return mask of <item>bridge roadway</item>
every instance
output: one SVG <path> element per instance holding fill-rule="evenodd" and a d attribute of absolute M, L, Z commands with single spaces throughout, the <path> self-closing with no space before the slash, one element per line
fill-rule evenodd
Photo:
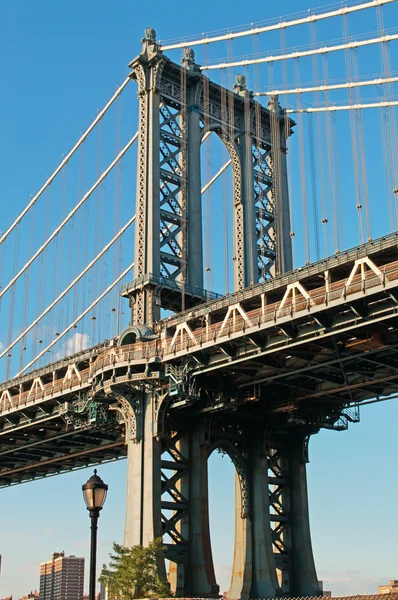
<path fill-rule="evenodd" d="M 0 385 L 0 487 L 11 485 L 125 457 L 125 424 L 113 391 L 118 386 L 138 391 L 152 388 L 170 396 L 168 411 L 175 412 L 177 420 L 205 412 L 239 411 L 248 418 L 269 414 L 272 419 L 286 424 L 303 423 L 317 431 L 321 427 L 343 429 L 358 418 L 358 404 L 367 399 L 398 393 L 398 237 L 396 233 L 324 260 L 198 306 L 158 322 L 153 332 L 130 327 L 119 338 L 53 363 Z"/>

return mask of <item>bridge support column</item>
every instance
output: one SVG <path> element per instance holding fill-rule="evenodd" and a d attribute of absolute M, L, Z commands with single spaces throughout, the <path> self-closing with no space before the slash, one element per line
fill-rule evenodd
<path fill-rule="evenodd" d="M 310 533 L 306 478 L 307 444 L 308 438 L 304 432 L 291 430 L 283 432 L 276 437 L 268 454 L 268 470 L 270 474 L 268 481 L 270 503 L 269 510 L 271 525 L 271 538 L 276 570 L 279 584 L 279 592 L 284 595 L 304 597 L 311 596 L 317 596 L 321 594 L 318 583 L 313 557 Z"/>
<path fill-rule="evenodd" d="M 234 554 L 232 574 L 229 596 L 230 600 L 247 600 L 250 596 L 250 592 L 252 584 L 252 521 L 248 516 L 242 517 L 242 494 L 240 480 L 235 472 L 235 531 Z"/>
<path fill-rule="evenodd" d="M 219 587 L 216 582 L 213 563 L 210 536 L 208 502 L 208 472 L 207 468 L 208 448 L 203 442 L 201 427 L 196 427 L 191 434 L 190 481 L 191 496 L 190 501 L 190 529 L 189 570 L 188 591 L 189 595 L 198 597 L 209 596 L 217 596 L 219 592 Z"/>
<path fill-rule="evenodd" d="M 251 597 L 259 598 L 276 597 L 279 587 L 274 560 L 270 522 L 270 509 L 268 471 L 268 463 L 267 458 L 264 452 L 262 437 L 259 436 L 260 443 L 257 443 L 253 449 L 251 465 L 252 493 L 252 517 L 253 539 L 253 557 L 252 576 Z"/>
<path fill-rule="evenodd" d="M 142 464 L 143 442 L 137 442 L 134 440 L 127 441 L 127 478 L 126 501 L 126 512 L 124 536 L 124 545 L 129 547 L 143 543 L 142 526 L 141 528 L 143 506 L 142 473 Z"/>
<path fill-rule="evenodd" d="M 286 596 L 304 597 L 318 596 L 320 592 L 312 552 L 309 522 L 306 471 L 308 430 L 289 428 L 272 433 L 265 445 L 263 425 L 248 428 L 238 426 L 238 422 L 206 417 L 182 423 L 178 420 L 171 426 L 167 419 L 171 399 L 161 388 L 146 392 L 142 391 L 130 392 L 114 385 L 109 392 L 119 399 L 119 408 L 125 420 L 128 458 L 126 520 L 124 545 L 148 545 L 153 539 L 162 537 L 165 545 L 165 557 L 170 560 L 169 580 L 175 596 L 214 597 L 219 593 L 214 571 L 209 524 L 208 457 L 217 447 L 229 455 L 236 468 L 235 493 L 235 532 L 234 559 L 229 600 Z M 160 576 L 166 577 L 164 559 L 158 565 Z"/>
<path fill-rule="evenodd" d="M 189 467 L 190 448 L 189 447 L 189 437 L 182 432 L 180 439 L 175 443 L 175 449 L 174 458 L 186 464 L 178 471 L 174 473 L 174 477 L 178 479 L 175 484 L 175 501 L 180 504 L 180 511 L 175 511 L 173 517 L 176 521 L 174 527 L 175 534 L 174 539 L 174 544 L 170 544 L 166 553 L 166 558 L 170 559 L 170 563 L 168 577 L 172 593 L 177 597 L 184 597 L 188 578 L 188 561 L 189 557 L 188 550 L 188 544 L 190 528 L 189 519 L 189 507 L 190 489 L 189 484 L 190 480 Z M 174 454 L 169 448 L 168 454 Z M 171 445 L 166 443 L 165 448 Z"/>
<path fill-rule="evenodd" d="M 312 549 L 309 520 L 306 468 L 305 443 L 301 436 L 292 441 L 290 448 L 289 464 L 290 470 L 290 495 L 292 551 L 292 587 L 296 596 L 304 597 L 321 595 L 316 572 Z"/>
<path fill-rule="evenodd" d="M 132 439 L 128 439 L 127 497 L 124 545 L 129 546 L 140 544 L 146 546 L 155 538 L 162 537 L 166 548 L 165 556 L 171 561 L 169 576 L 172 591 L 178 596 L 188 595 L 198 597 L 217 596 L 219 591 L 215 578 L 211 549 L 208 507 L 208 483 L 207 468 L 208 446 L 203 440 L 203 430 L 200 423 L 183 432 L 159 430 L 159 414 L 163 409 L 162 402 L 168 403 L 163 397 L 160 404 L 155 392 L 143 394 L 142 407 L 142 418 L 135 419 L 135 426 L 128 428 L 126 415 L 126 429 L 133 430 Z M 165 567 L 163 559 L 158 566 L 160 574 L 165 577 Z"/>
<path fill-rule="evenodd" d="M 309 523 L 306 474 L 305 469 L 307 438 L 300 432 L 280 432 L 272 441 L 271 446 L 266 452 L 262 433 L 260 429 L 251 432 L 255 442 L 248 441 L 243 443 L 241 450 L 248 455 L 248 481 L 250 493 L 250 514 L 242 514 L 242 489 L 237 476 L 235 490 L 235 543 L 233 571 L 229 596 L 231 600 L 245 600 L 251 598 L 270 598 L 282 596 L 316 596 L 320 594 L 312 552 Z"/>
<path fill-rule="evenodd" d="M 161 517 L 161 478 L 160 474 L 161 444 L 153 435 L 153 416 L 155 412 L 155 398 L 152 392 L 146 393 L 142 392 L 142 417 L 136 420 L 135 430 L 127 441 L 128 449 L 126 513 L 124 540 L 124 545 L 128 547 L 135 545 L 142 545 L 147 546 L 152 540 L 163 536 Z M 158 569 L 161 576 L 166 577 L 164 561 L 159 559 Z"/>

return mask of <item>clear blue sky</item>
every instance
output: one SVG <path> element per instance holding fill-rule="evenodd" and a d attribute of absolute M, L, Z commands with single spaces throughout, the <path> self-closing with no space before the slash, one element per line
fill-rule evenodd
<path fill-rule="evenodd" d="M 154 0 L 148 7 L 124 0 L 114 3 L 97 0 L 54 2 L 47 0 L 5 2 L 0 2 L 0 54 L 2 81 L 0 100 L 0 231 L 4 229 L 42 183 L 126 75 L 128 62 L 139 52 L 144 27 L 153 26 L 162 40 L 268 19 L 319 6 L 312 0 L 288 0 L 282 4 L 243 4 L 237 0 L 216 3 L 204 0 L 199 4 L 164 3 Z M 319 578 L 336 594 L 375 593 L 378 585 L 398 576 L 396 543 L 398 529 L 396 517 L 397 400 L 363 408 L 361 423 L 342 433 L 322 432 L 312 439 L 308 472 L 313 542 Z M 3 556 L 0 597 L 12 594 L 16 599 L 39 585 L 39 564 L 58 550 L 88 558 L 89 520 L 83 505 L 80 487 L 91 473 L 84 471 L 0 491 L 0 552 Z M 210 459 L 211 513 L 214 556 L 221 589 L 227 589 L 232 558 L 233 522 L 233 471 L 229 459 L 216 455 Z M 99 564 L 106 560 L 112 541 L 122 542 L 124 516 L 125 462 L 100 467 L 100 474 L 110 485 L 108 500 L 100 520 Z M 377 170 L 381 163 L 381 151 L 374 151 L 378 140 L 379 124 L 367 115 L 365 120 L 372 219 L 374 237 L 386 232 L 386 203 L 383 198 L 386 187 Z M 359 242 L 354 224 L 352 166 L 346 141 L 349 124 L 348 117 L 339 121 L 340 163 L 346 163 L 351 183 L 343 175 L 342 182 L 346 246 Z M 294 211 L 296 215 L 296 264 L 301 264 L 304 258 L 297 158 L 292 147 Z M 368 11 L 350 21 L 352 34 L 375 33 L 377 28 L 374 12 Z M 365 75 L 380 73 L 379 52 L 375 51 L 360 54 L 360 71 Z M 274 36 L 260 41 L 258 48 L 237 43 L 232 47 L 233 54 L 280 48 L 280 39 Z M 334 20 L 317 29 L 317 40 L 324 41 L 341 38 L 341 24 Z M 224 58 L 232 49 L 225 47 L 199 52 L 199 63 L 209 58 Z M 123 109 L 129 132 L 135 131 L 127 110 L 131 103 L 131 114 L 137 116 L 134 89 Z M 287 48 L 311 42 L 307 31 L 305 40 L 298 31 L 289 33 Z M 329 62 L 330 78 L 341 77 L 344 60 L 335 58 Z M 385 9 L 387 27 L 398 24 L 397 5 Z M 267 88 L 271 73 L 265 70 L 257 74 L 259 89 Z M 302 63 L 302 81 L 312 82 L 311 64 Z M 16 302 L 15 330 L 21 328 L 22 299 Z M 0 343 L 5 344 L 8 327 L 3 316 L 0 325 Z M 222 288 L 216 277 L 223 267 L 215 261 L 212 286 Z M 21 242 L 21 254 L 29 252 L 29 242 L 27 233 Z M 124 184 L 124 199 L 133 198 L 127 179 Z M 219 146 L 214 145 L 212 157 L 216 171 Z M 274 82 L 281 82 L 284 74 L 275 67 Z M 131 235 L 124 243 L 125 255 L 131 252 Z M 45 226 L 36 219 L 37 234 L 43 234 Z M 247 71 L 251 88 L 257 73 Z M 377 95 L 374 90 L 362 96 L 365 100 Z M 89 329 L 83 329 L 89 340 L 95 340 Z M 288 79 L 293 78 L 293 69 L 288 67 Z M 335 95 L 334 102 L 347 97 Z M 133 157 L 127 165 L 133 171 Z M 123 140 L 129 135 L 123 130 L 121 136 Z"/>

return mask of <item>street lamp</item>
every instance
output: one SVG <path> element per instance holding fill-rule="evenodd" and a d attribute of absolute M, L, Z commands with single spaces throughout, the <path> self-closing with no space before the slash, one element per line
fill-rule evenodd
<path fill-rule="evenodd" d="M 97 539 L 97 525 L 100 511 L 101 511 L 106 498 L 108 487 L 97 474 L 97 470 L 95 468 L 94 473 L 82 487 L 83 495 L 91 521 L 91 539 L 90 562 L 89 593 L 89 600 L 95 600 L 96 576 L 96 561 Z"/>

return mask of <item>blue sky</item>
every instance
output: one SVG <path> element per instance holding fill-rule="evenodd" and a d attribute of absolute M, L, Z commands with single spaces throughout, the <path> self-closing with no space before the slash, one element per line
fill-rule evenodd
<path fill-rule="evenodd" d="M 319 6 L 318 2 L 295 0 L 265 5 L 203 1 L 198 5 L 152 2 L 148 10 L 123 0 L 112 4 L 103 0 L 61 3 L 48 0 L 4 2 L 0 2 L 0 58 L 2 78 L 0 101 L 0 176 L 1 204 L 0 231 L 5 229 L 39 187 L 125 77 L 128 63 L 139 51 L 144 28 L 152 25 L 162 40 L 273 18 Z M 336 593 L 375 593 L 377 585 L 397 576 L 395 541 L 398 531 L 395 518 L 397 434 L 397 401 L 392 401 L 363 408 L 361 423 L 342 433 L 322 432 L 311 440 L 308 471 L 312 534 L 319 578 Z M 21 596 L 39 585 L 39 563 L 58 550 L 88 557 L 89 521 L 83 505 L 80 486 L 91 474 L 85 471 L 0 491 L 0 552 L 3 556 L 0 596 Z M 99 246 L 134 211 L 134 149 L 106 189 L 99 193 L 73 229 L 66 232 L 61 246 L 32 272 L 29 288 L 25 280 L 16 291 L 14 320 L 6 320 L 12 296 L 4 300 L 0 325 L 1 346 L 44 306 L 55 286 L 59 291 L 73 272 L 64 257 L 71 246 L 76 254 L 76 268 L 90 257 L 90 247 Z M 4 281 L 41 241 L 92 182 L 100 167 L 105 167 L 136 129 L 137 106 L 134 86 L 129 88 L 120 105 L 103 124 L 103 152 L 98 160 L 98 138 L 94 138 L 69 169 L 67 182 L 60 180 L 38 206 L 33 225 L 29 220 L 19 239 L 11 238 L 0 276 Z M 232 558 L 232 528 L 233 470 L 228 458 L 215 455 L 210 459 L 211 515 L 214 556 L 221 588 L 226 590 Z M 372 231 L 373 238 L 393 229 L 393 219 L 388 219 L 387 189 L 377 114 L 369 112 L 363 115 L 364 123 Z M 134 232 L 129 231 L 119 249 L 79 289 L 79 293 L 29 339 L 28 351 L 33 355 L 41 338 L 50 340 L 56 328 L 83 307 L 118 269 L 132 261 Z M 110 485 L 110 493 L 100 521 L 99 563 L 105 561 L 113 540 L 122 542 L 126 462 L 101 467 L 100 474 Z M 350 124 L 347 114 L 338 118 L 335 130 L 339 145 L 340 184 L 345 247 L 359 242 L 356 220 L 353 166 L 349 140 Z M 208 286 L 224 292 L 223 261 L 216 229 L 222 204 L 215 202 L 222 193 L 220 184 L 207 197 L 212 217 L 205 232 L 213 253 Z M 295 259 L 297 267 L 305 261 L 297 134 L 293 138 L 290 153 L 291 194 L 295 219 Z M 278 35 L 198 51 L 198 62 L 253 52 L 270 52 L 282 47 Z M 97 311 L 96 329 L 88 317 L 79 330 L 80 342 L 91 343 L 116 331 L 109 309 L 117 303 L 117 292 Z M 245 71 L 251 88 L 264 89 L 272 83 L 281 85 L 286 75 L 290 85 L 295 78 L 294 67 L 290 62 L 286 72 L 279 67 Z M 374 11 L 366 11 L 349 20 L 351 35 L 378 34 Z M 358 52 L 359 71 L 363 77 L 381 73 L 378 47 Z M 341 21 L 333 19 L 316 28 L 316 41 L 325 42 L 342 38 Z M 286 48 L 294 48 L 311 43 L 309 28 L 288 30 Z M 216 172 L 223 159 L 220 145 L 215 139 L 203 153 Z M 344 56 L 328 58 L 329 79 L 345 76 Z M 324 145 L 325 121 L 312 119 L 318 149 Z M 314 74 L 311 61 L 300 62 L 301 82 L 313 82 Z M 384 8 L 386 27 L 398 24 L 397 4 Z M 327 169 L 326 153 L 316 164 L 318 183 Z M 315 226 L 310 217 L 311 259 L 316 259 Z M 305 147 L 309 147 L 310 120 L 303 120 Z M 317 195 L 319 212 L 330 201 L 328 188 L 323 199 Z M 377 96 L 376 90 L 361 91 L 363 102 Z M 12 356 L 11 373 L 18 371 L 19 353 Z M 121 322 L 128 322 L 128 308 L 121 304 Z M 61 353 L 73 348 L 70 341 L 54 349 Z M 59 258 L 58 268 L 45 269 L 54 256 Z M 331 101 L 346 102 L 347 94 L 335 94 Z M 5 377 L 6 365 L 0 361 L 0 380 Z M 315 181 L 308 173 L 309 197 Z M 327 252 L 334 251 L 330 232 Z M 87 242 L 77 240 L 87 230 Z M 234 77 L 227 76 L 224 81 L 231 86 Z M 26 288 L 29 292 L 29 303 L 24 302 Z M 117 202 L 118 209 L 105 218 Z M 179 61 L 179 52 L 169 55 Z M 119 134 L 114 128 L 120 118 Z M 319 61 L 319 73 L 326 66 Z M 294 105 L 295 97 L 285 102 Z M 325 243 L 320 237 L 321 252 Z"/>

